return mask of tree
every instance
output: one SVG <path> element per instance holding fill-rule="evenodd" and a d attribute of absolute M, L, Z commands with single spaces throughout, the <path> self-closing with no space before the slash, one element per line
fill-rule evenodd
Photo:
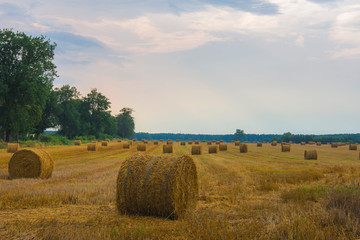
<path fill-rule="evenodd" d="M 293 135 L 289 132 L 285 133 L 284 133 L 281 138 L 282 141 L 285 142 L 289 142 L 293 140 Z"/>
<path fill-rule="evenodd" d="M 234 140 L 237 141 L 241 140 L 246 137 L 246 133 L 245 135 L 244 130 L 236 129 L 236 131 L 234 135 Z"/>
<path fill-rule="evenodd" d="M 53 81 L 56 76 L 56 67 L 53 63 L 54 55 L 56 44 L 51 42 L 43 36 L 37 37 L 28 36 L 22 32 L 13 32 L 12 30 L 4 29 L 0 31 L 0 125 L 5 134 L 5 141 L 10 142 L 12 134 L 25 133 L 30 131 L 40 122 L 46 102 L 52 88 Z"/>
<path fill-rule="evenodd" d="M 133 111 L 133 109 L 129 108 L 124 108 L 120 110 L 120 115 L 119 113 L 116 117 L 117 121 L 117 132 L 120 137 L 125 138 L 131 138 L 134 134 L 135 126 L 134 119 L 131 115 Z"/>

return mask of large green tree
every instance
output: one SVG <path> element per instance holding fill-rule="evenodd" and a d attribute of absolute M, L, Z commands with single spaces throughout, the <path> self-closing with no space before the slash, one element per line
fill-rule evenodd
<path fill-rule="evenodd" d="M 30 131 L 41 121 L 42 115 L 56 75 L 56 67 L 53 63 L 54 56 L 54 52 L 56 45 L 44 36 L 35 37 L 29 36 L 22 32 L 14 32 L 8 29 L 4 29 L 0 31 L 0 122 L 1 130 L 5 132 L 5 141 L 10 142 L 12 134 L 25 133 Z"/>
<path fill-rule="evenodd" d="M 241 140 L 246 137 L 246 135 L 244 131 L 245 130 L 236 129 L 236 132 L 234 134 L 234 140 L 237 141 Z"/>
<path fill-rule="evenodd" d="M 135 125 L 133 116 L 131 115 L 133 111 L 133 109 L 129 108 L 124 108 L 120 110 L 120 115 L 119 113 L 116 117 L 117 121 L 117 132 L 120 137 L 125 138 L 131 138 L 134 134 Z"/>

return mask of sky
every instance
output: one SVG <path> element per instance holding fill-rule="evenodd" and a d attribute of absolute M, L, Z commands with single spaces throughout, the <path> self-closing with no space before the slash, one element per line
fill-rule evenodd
<path fill-rule="evenodd" d="M 0 0 L 0 28 L 9 28 L 35 36 L 44 35 L 57 43 L 54 60 L 59 76 L 54 82 L 55 88 L 67 84 L 74 86 L 85 96 L 94 87 L 110 99 L 112 115 L 116 115 L 124 107 L 134 108 L 136 132 L 168 133 L 230 134 L 241 128 L 247 133 L 274 133 L 315 134 L 360 133 L 360 2 L 356 0 L 186 0 L 179 1 L 169 0 L 76 0 Z"/>

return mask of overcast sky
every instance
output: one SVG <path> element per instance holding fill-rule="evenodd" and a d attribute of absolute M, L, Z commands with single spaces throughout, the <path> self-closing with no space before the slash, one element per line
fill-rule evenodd
<path fill-rule="evenodd" d="M 0 0 L 0 28 L 8 28 L 34 35 L 45 35 L 57 44 L 55 63 L 58 68 L 59 77 L 54 83 L 55 87 L 70 84 L 86 95 L 92 88 L 96 88 L 110 99 L 112 114 L 117 114 L 122 107 L 134 108 L 136 131 L 155 132 L 227 134 L 235 132 L 237 128 L 244 129 L 246 133 L 282 133 L 286 132 L 310 134 L 335 133 L 360 133 L 360 0 L 354 0 L 184 0 L 93 0 Z"/>

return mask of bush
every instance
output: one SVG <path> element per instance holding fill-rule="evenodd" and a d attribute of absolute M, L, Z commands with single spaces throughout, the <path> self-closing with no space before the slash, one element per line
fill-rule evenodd
<path fill-rule="evenodd" d="M 41 142 L 50 143 L 52 140 L 52 136 L 50 135 L 40 135 L 39 138 L 40 143 Z"/>

